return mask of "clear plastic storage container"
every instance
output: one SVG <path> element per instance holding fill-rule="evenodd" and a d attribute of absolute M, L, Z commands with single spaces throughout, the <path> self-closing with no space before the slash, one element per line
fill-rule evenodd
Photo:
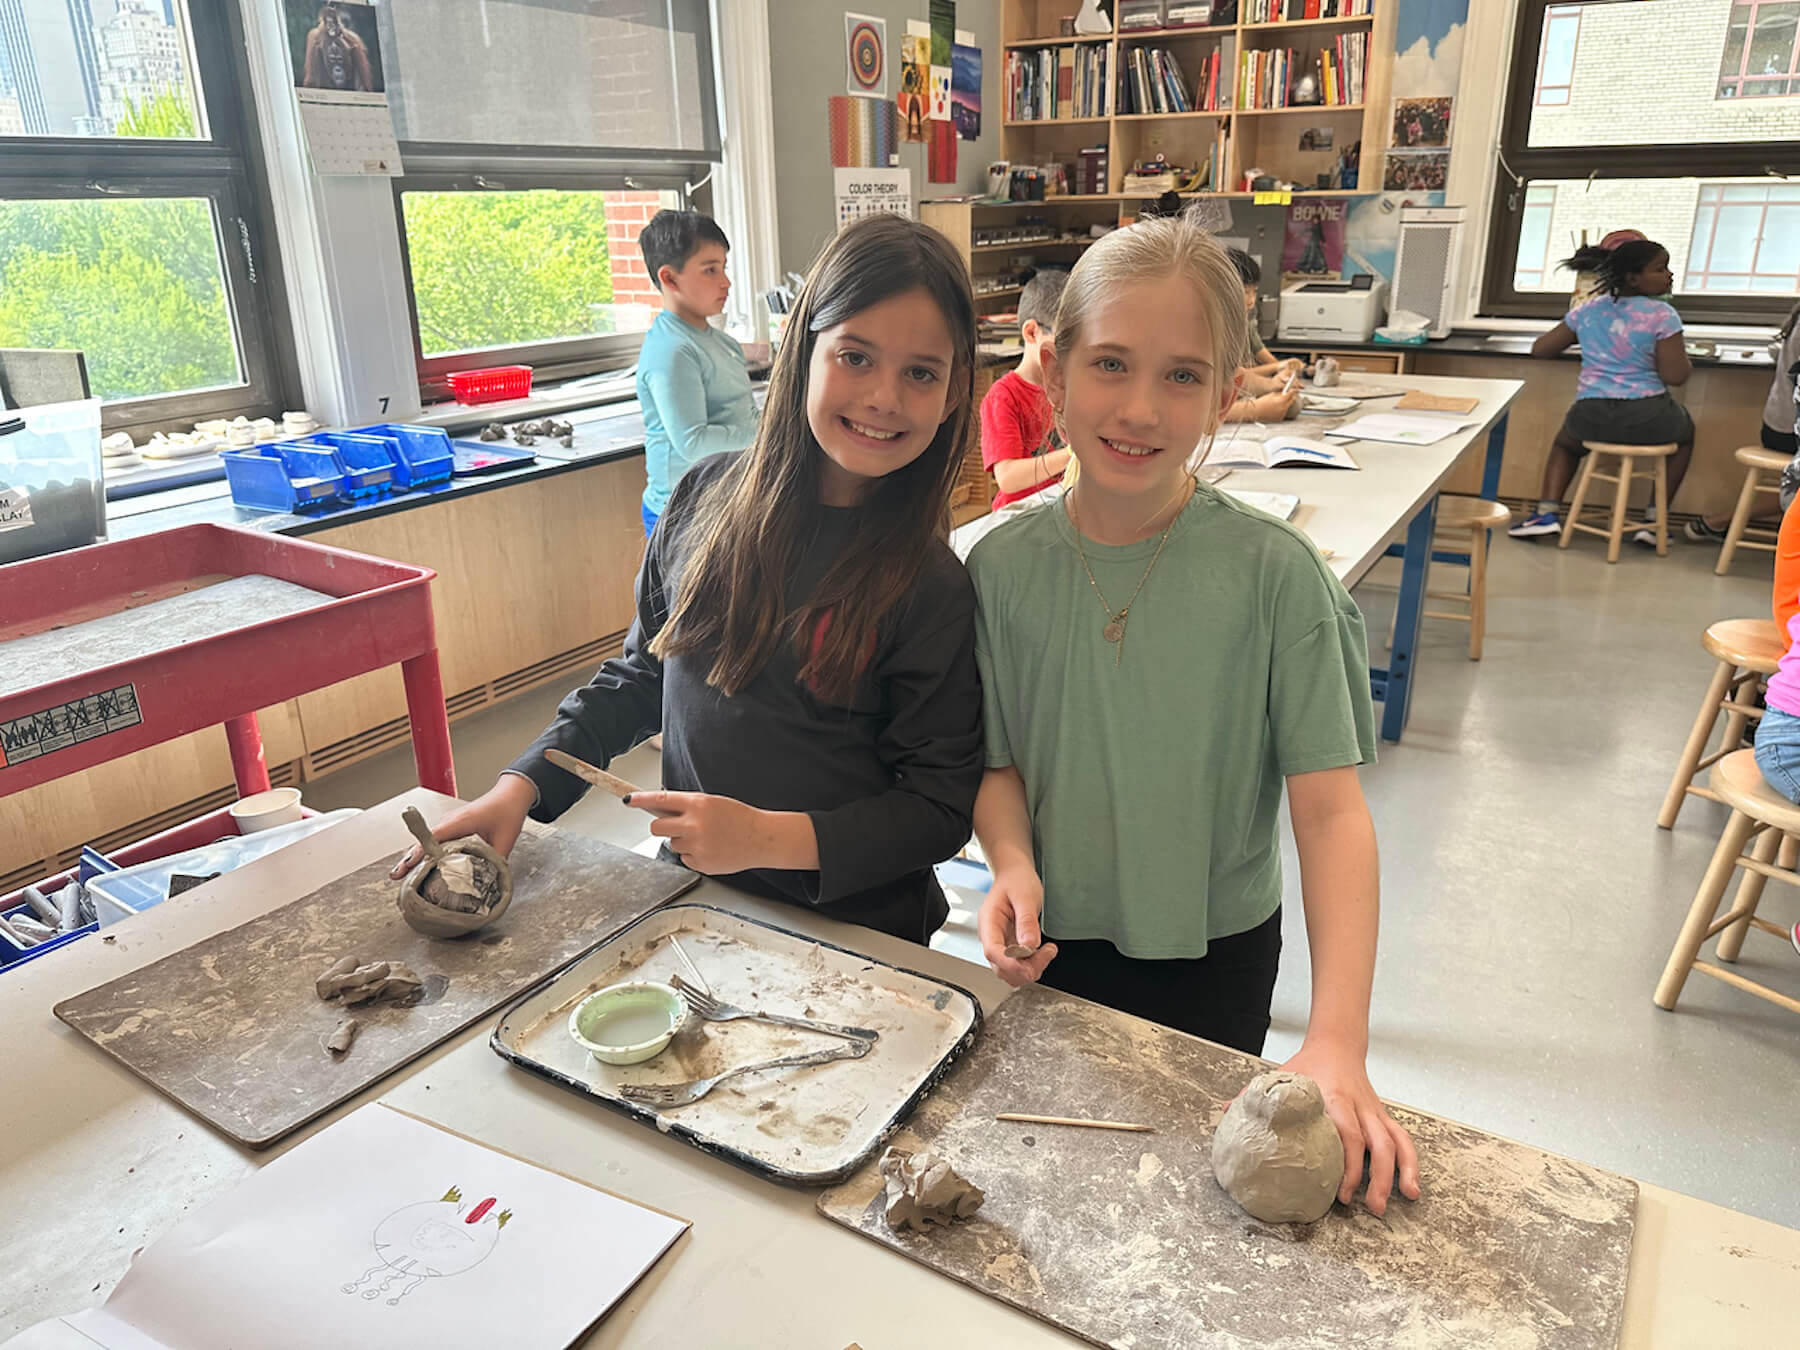
<path fill-rule="evenodd" d="M 95 877 L 87 884 L 99 925 L 104 927 L 166 901 L 171 875 L 204 876 L 235 869 L 359 813 L 353 808 L 315 815 L 290 824 L 247 835 L 230 835 L 208 845 Z"/>
<path fill-rule="evenodd" d="M 95 543 L 105 536 L 105 502 L 100 445 L 101 428 L 100 399 L 0 410 L 0 565 Z"/>

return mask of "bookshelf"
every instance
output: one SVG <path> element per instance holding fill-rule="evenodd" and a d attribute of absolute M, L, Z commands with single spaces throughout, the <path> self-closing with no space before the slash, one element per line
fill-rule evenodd
<path fill-rule="evenodd" d="M 1034 202 L 922 203 L 921 217 L 959 243 L 977 279 L 1012 275 L 1026 265 L 1075 262 L 1092 224 L 1121 224 L 1158 192 L 1129 192 L 1123 182 L 1134 161 L 1161 154 L 1189 171 L 1216 159 L 1217 171 L 1197 194 L 1249 200 L 1243 177 L 1253 167 L 1278 180 L 1310 185 L 1335 168 L 1340 150 L 1357 141 L 1362 145 L 1357 189 L 1309 190 L 1309 195 L 1338 197 L 1378 192 L 1388 138 L 1397 0 L 1372 0 L 1368 14 L 1131 30 L 1098 36 L 1062 36 L 1059 22 L 1082 8 L 1078 0 L 1001 0 L 1001 157 L 1014 165 L 1062 165 L 1071 189 L 1085 187 L 1076 169 L 1082 149 L 1106 148 L 1104 190 L 1075 192 Z M 1341 59 L 1352 42 L 1367 50 L 1359 88 L 1332 81 L 1333 104 L 1239 108 L 1239 76 L 1247 57 L 1282 72 L 1276 56 L 1286 52 L 1285 73 L 1292 79 L 1319 66 L 1322 51 Z M 1136 95 L 1149 91 L 1150 52 L 1163 53 L 1165 109 L 1168 77 L 1179 67 L 1187 110 L 1121 110 L 1119 72 L 1130 71 Z M 1070 98 L 1049 106 L 1046 83 L 1040 78 L 1033 106 L 1019 107 L 1012 75 L 1016 62 L 1061 61 L 1070 68 Z M 1308 0 L 1239 0 L 1235 14 L 1307 12 Z M 1010 308 L 1016 289 L 976 297 L 983 313 Z M 1331 149 L 1299 148 L 1303 130 L 1329 129 Z M 1195 100 L 1204 70 L 1209 87 L 1216 56 L 1216 108 Z M 1072 106 L 1084 91 L 1098 106 Z M 1333 8 L 1321 0 L 1313 10 Z"/>

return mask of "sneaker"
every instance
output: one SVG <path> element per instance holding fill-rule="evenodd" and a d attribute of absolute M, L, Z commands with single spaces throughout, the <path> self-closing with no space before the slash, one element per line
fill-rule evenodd
<path fill-rule="evenodd" d="M 1684 523 L 1683 536 L 1689 542 L 1698 543 L 1722 541 L 1728 532 L 1724 529 L 1712 527 L 1702 519 L 1693 519 Z"/>
<path fill-rule="evenodd" d="M 1512 538 L 1530 538 L 1559 535 L 1563 528 L 1557 516 L 1551 513 L 1533 513 L 1511 527 L 1508 532 Z"/>
<path fill-rule="evenodd" d="M 1654 528 L 1645 528 L 1637 530 L 1631 537 L 1633 543 L 1652 548 L 1657 547 L 1657 537 Z"/>

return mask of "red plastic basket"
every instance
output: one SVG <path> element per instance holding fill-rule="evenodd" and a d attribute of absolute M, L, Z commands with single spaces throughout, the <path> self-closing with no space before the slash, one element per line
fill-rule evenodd
<path fill-rule="evenodd" d="M 448 373 L 447 380 L 458 403 L 474 405 L 523 398 L 529 395 L 532 385 L 533 368 L 527 366 L 506 366 Z"/>

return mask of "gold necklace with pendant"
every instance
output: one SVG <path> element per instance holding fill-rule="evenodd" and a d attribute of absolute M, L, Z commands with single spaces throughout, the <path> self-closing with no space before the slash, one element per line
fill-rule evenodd
<path fill-rule="evenodd" d="M 1068 510 L 1076 537 L 1077 550 L 1089 583 L 1108 617 L 1101 633 L 1107 642 L 1114 645 L 1116 667 L 1122 663 L 1122 651 L 1130 610 L 1153 570 L 1183 508 L 1178 506 L 1163 531 L 1154 554 L 1125 605 L 1115 612 L 1107 601 L 1085 555 L 1074 494 L 1067 495 Z M 1189 478 L 1190 486 L 1197 480 Z"/>

